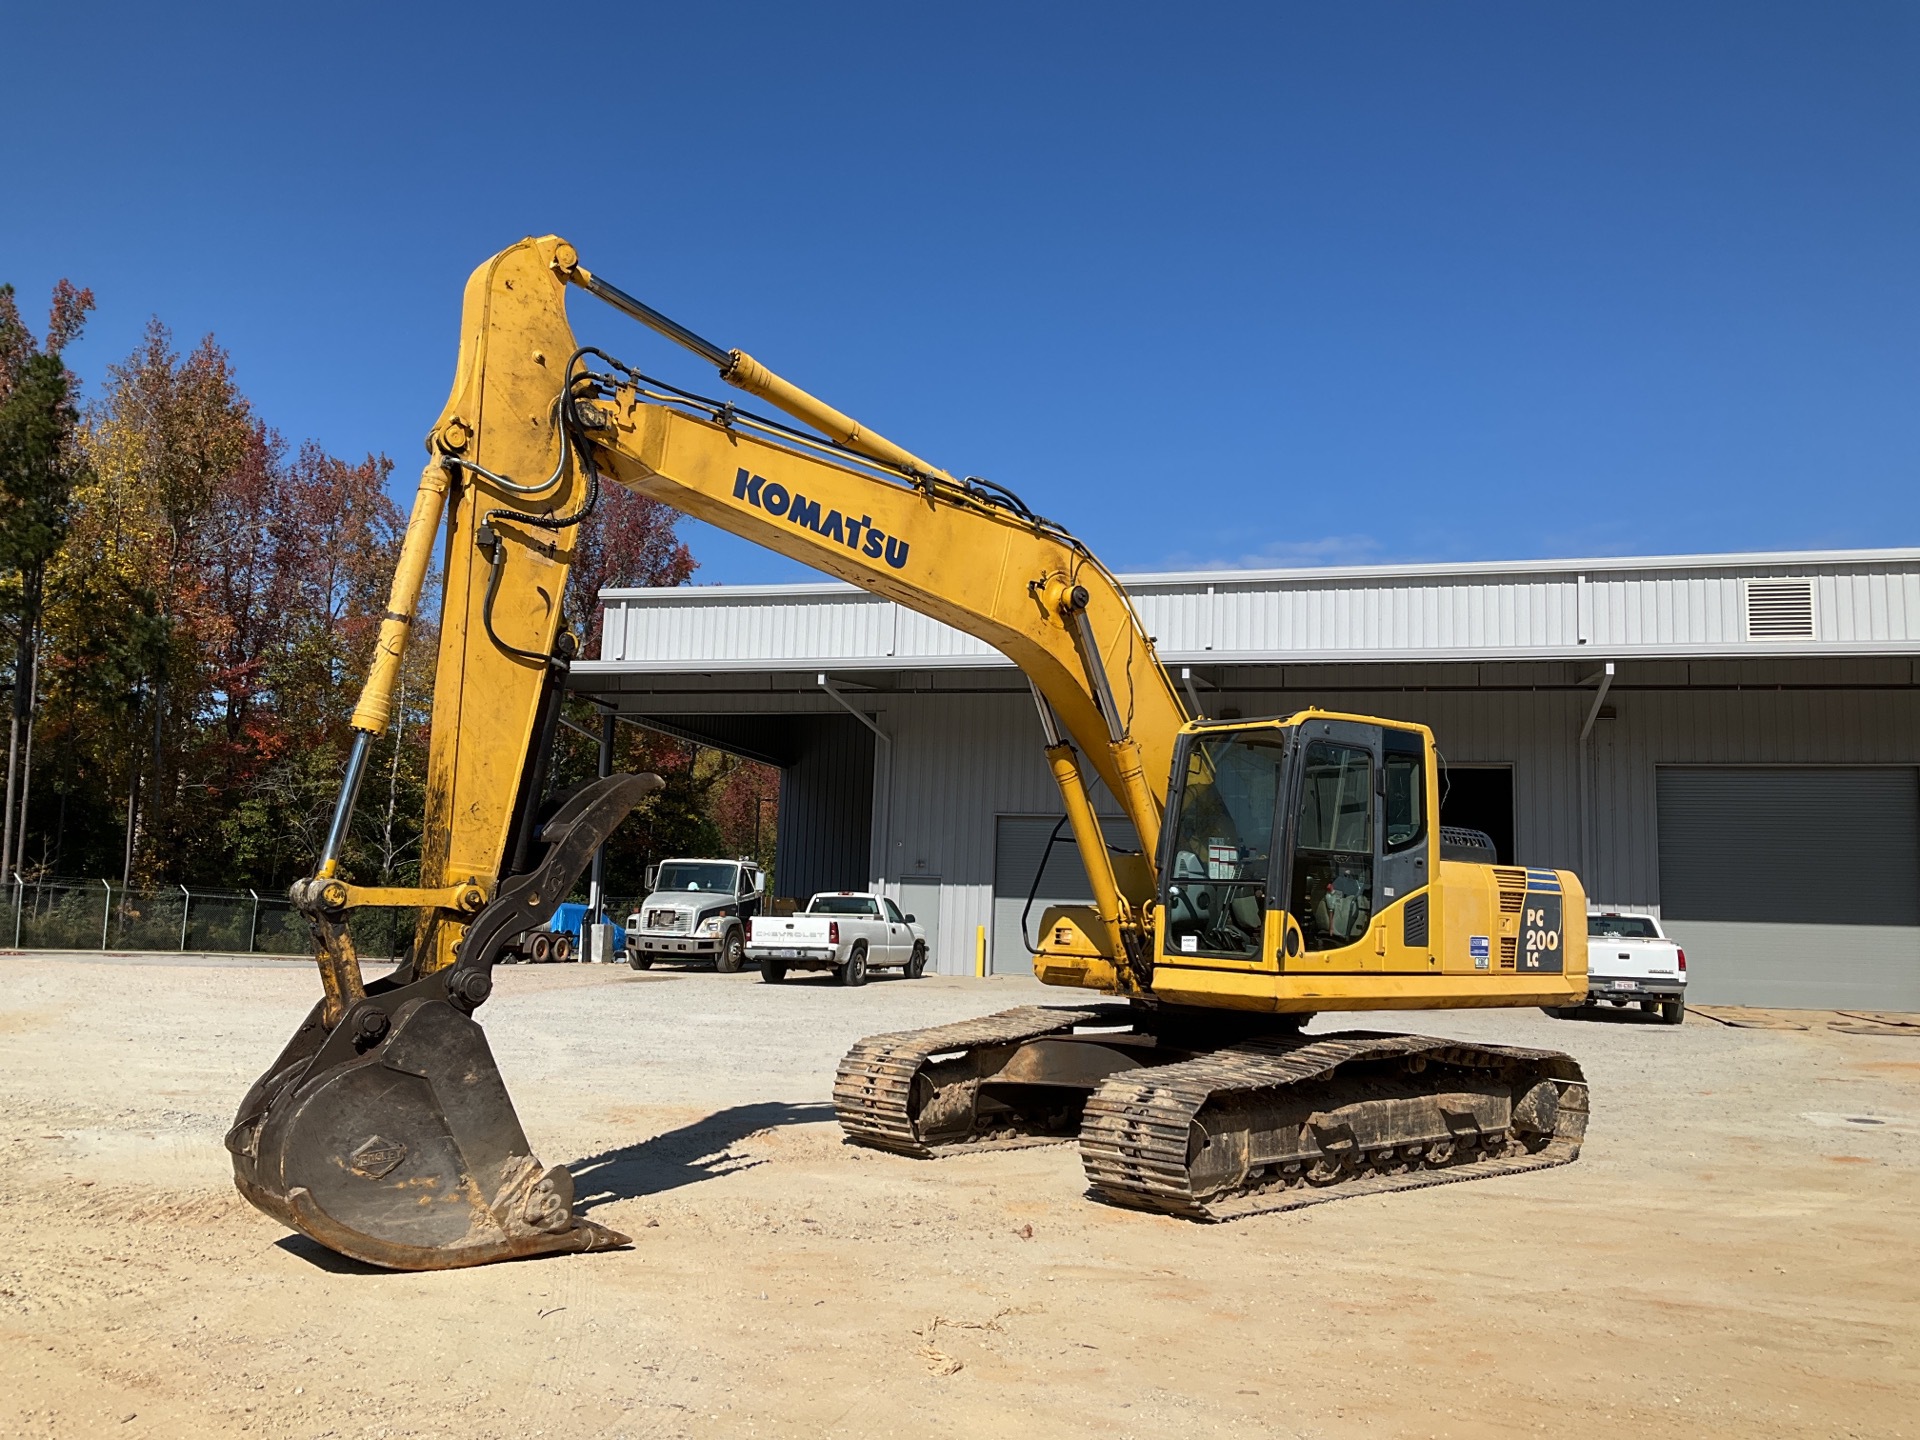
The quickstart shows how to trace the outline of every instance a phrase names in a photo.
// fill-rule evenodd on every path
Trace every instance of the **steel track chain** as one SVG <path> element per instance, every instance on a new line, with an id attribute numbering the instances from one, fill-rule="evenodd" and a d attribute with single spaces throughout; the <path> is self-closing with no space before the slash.
<path id="1" fill-rule="evenodd" d="M 1561 1052 L 1472 1044 L 1421 1036 L 1351 1032 L 1329 1036 L 1263 1038 L 1234 1044 L 1196 1059 L 1108 1078 L 1087 1103 L 1081 1134 L 1081 1154 L 1090 1186 L 1102 1197 L 1124 1205 L 1199 1219 L 1222 1219 L 1294 1209 L 1338 1199 L 1512 1174 L 1569 1163 L 1577 1158 L 1587 1119 L 1586 1088 L 1577 1065 Z M 1218 1196 L 1195 1196 L 1188 1167 L 1190 1126 L 1208 1104 L 1232 1096 L 1247 1096 L 1321 1078 L 1354 1061 L 1414 1057 L 1471 1068 L 1500 1068 L 1517 1062 L 1535 1067 L 1562 1090 L 1561 1126 L 1542 1150 L 1398 1172 L 1360 1171 L 1327 1186 L 1274 1182 Z"/>
<path id="2" fill-rule="evenodd" d="M 1095 1023 L 1127 1023 L 1132 1017 L 1126 1006 L 1097 1006 L 1071 1009 L 1027 1005 L 973 1020 L 931 1028 L 869 1036 L 854 1045 L 839 1064 L 833 1091 L 836 1114 L 847 1136 L 859 1143 L 915 1157 L 968 1149 L 1063 1143 L 1070 1137 L 1053 1135 L 973 1137 L 957 1142 L 930 1145 L 920 1140 L 910 1108 L 914 1078 L 931 1056 L 1021 1042 L 1069 1032 L 1078 1026 Z"/>

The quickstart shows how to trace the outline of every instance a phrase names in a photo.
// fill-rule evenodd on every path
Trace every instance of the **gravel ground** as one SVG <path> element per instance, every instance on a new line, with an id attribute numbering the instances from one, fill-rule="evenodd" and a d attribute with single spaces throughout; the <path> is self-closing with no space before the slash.
<path id="1" fill-rule="evenodd" d="M 540 1156 L 574 1166 L 589 1213 L 637 1238 L 631 1250 L 431 1274 L 387 1274 L 336 1260 L 236 1199 L 219 1139 L 237 1101 L 318 993 L 303 963 L 34 954 L 0 958 L 0 1433 L 36 1436 L 848 1436 L 1907 1435 L 1920 1426 L 1920 1036 L 1849 1034 L 1802 1014 L 1800 1030 L 1553 1021 L 1532 1011 L 1351 1017 L 1339 1022 L 1568 1049 L 1593 1082 L 1594 1116 L 1582 1160 L 1551 1171 L 1205 1226 L 1093 1204 L 1070 1146 L 916 1162 L 843 1146 L 827 1103 L 835 1061 L 855 1038 L 1062 996 L 1020 979 L 883 980 L 861 989 L 621 967 L 504 968 L 482 1018 Z"/>

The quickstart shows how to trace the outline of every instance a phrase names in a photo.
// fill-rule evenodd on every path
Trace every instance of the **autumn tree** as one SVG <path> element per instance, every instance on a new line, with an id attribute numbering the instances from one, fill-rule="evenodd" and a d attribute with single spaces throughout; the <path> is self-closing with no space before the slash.
<path id="1" fill-rule="evenodd" d="M 129 360 L 113 367 L 82 431 L 93 472 L 61 556 L 60 663 L 53 698 L 67 736 L 62 794 L 93 841 L 80 849 L 98 863 L 102 795 L 117 794 L 124 809 L 122 876 L 153 881 L 193 878 L 281 887 L 309 862 L 344 752 L 346 709 L 338 699 L 364 665 L 401 528 L 397 511 L 384 492 L 391 467 L 379 456 L 349 464 L 308 443 L 294 452 L 252 412 L 225 353 L 209 338 L 181 357 L 157 320 Z M 66 804 L 55 834 L 66 834 Z"/>
<path id="2" fill-rule="evenodd" d="M 16 535 L 35 540 L 43 557 L 40 684 L 46 779 L 34 789 L 27 827 L 38 839 L 40 873 L 107 875 L 150 887 L 182 882 L 277 890 L 307 869 L 320 845 L 348 748 L 351 699 L 366 669 L 403 530 L 384 456 L 345 460 L 312 443 L 292 446 L 253 409 L 226 354 L 210 336 L 182 354 L 157 319 L 125 360 L 111 367 L 75 427 L 70 376 L 54 401 L 53 368 L 37 363 L 75 332 L 91 297 L 59 291 L 45 347 L 36 347 L 7 302 L 0 309 L 0 360 L 11 397 L 33 376 L 40 412 L 62 411 L 69 436 L 66 505 L 37 528 L 11 485 L 0 497 Z M 638 888 L 644 863 L 670 851 L 749 850 L 776 773 L 678 740 L 621 726 L 616 765 L 664 774 L 668 784 L 618 837 L 614 884 Z M 375 748 L 345 859 L 353 873 L 392 884 L 417 877 L 436 648 L 428 595 L 406 653 L 392 724 Z M 670 507 L 610 486 L 578 532 L 566 619 L 591 647 L 598 643 L 603 587 L 684 585 L 695 569 Z M 568 785 L 595 773 L 597 746 L 564 730 L 553 783 Z M 0 555 L 19 590 L 26 539 Z M 585 702 L 574 702 L 576 722 L 598 729 Z"/>
<path id="3" fill-rule="evenodd" d="M 20 864 L 15 844 L 19 794 L 25 779 L 20 762 L 23 734 L 31 755 L 31 726 L 37 677 L 36 648 L 44 607 L 46 570 L 66 534 L 71 493 L 82 477 L 85 462 L 75 441 L 77 414 L 72 396 L 73 380 L 61 357 L 65 346 L 77 336 L 94 302 L 91 291 L 77 289 L 64 279 L 55 286 L 44 344 L 36 340 L 20 317 L 12 286 L 0 286 L 0 572 L 5 578 L 6 619 L 12 630 L 13 660 L 4 825 L 0 827 L 0 869 L 14 869 Z"/>
<path id="4" fill-rule="evenodd" d="M 600 596 L 603 589 L 630 587 L 673 587 L 687 584 L 697 566 L 690 551 L 675 531 L 680 514 L 661 502 L 603 481 L 597 504 L 578 529 L 568 590 L 568 618 L 581 636 L 585 653 L 597 650 L 605 611 Z"/>
<path id="5" fill-rule="evenodd" d="M 666 855 L 715 853 L 724 842 L 709 810 L 728 757 L 672 738 L 624 724 L 616 730 L 613 764 L 615 771 L 658 773 L 666 783 L 608 840 L 604 881 L 609 893 L 632 894 L 642 887 L 645 865 Z M 599 595 L 607 588 L 680 586 L 688 582 L 697 564 L 676 530 L 679 513 L 663 503 L 604 483 L 595 510 L 579 527 L 565 604 L 568 621 L 584 638 L 583 653 L 601 653 L 604 608 Z M 557 789 L 581 782 L 597 774 L 598 746 L 576 731 L 562 730 L 556 745 L 551 782 Z M 598 712 L 583 702 L 574 702 L 571 717 L 586 730 L 599 730 Z"/>
<path id="6" fill-rule="evenodd" d="M 244 467 L 216 496 L 216 514 L 235 542 L 209 572 L 222 585 L 208 697 L 215 705 L 203 734 L 201 765 L 220 815 L 219 840 L 229 862 L 278 886 L 305 868 L 320 847 L 348 740 L 344 702 L 369 659 L 401 533 L 400 515 L 385 491 L 392 465 L 382 456 L 346 463 L 308 442 L 290 462 L 277 457 L 278 437 L 262 452 L 279 463 Z M 394 856 L 408 844 L 390 839 L 381 874 L 391 875 Z M 391 745 L 405 746 L 404 717 Z M 397 783 L 401 749 L 392 749 Z M 367 835 L 364 813 L 355 837 Z"/>

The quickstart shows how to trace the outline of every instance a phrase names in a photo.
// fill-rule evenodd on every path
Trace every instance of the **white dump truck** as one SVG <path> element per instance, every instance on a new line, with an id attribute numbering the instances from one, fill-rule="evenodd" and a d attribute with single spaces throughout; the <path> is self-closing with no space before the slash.
<path id="1" fill-rule="evenodd" d="M 825 892 L 814 895 L 805 910 L 787 917 L 766 916 L 755 919 L 748 937 L 747 958 L 758 964 L 764 981 L 778 984 L 793 970 L 834 971 L 842 985 L 862 985 L 872 968 L 900 968 L 910 979 L 923 975 L 929 955 L 926 935 L 912 915 L 903 915 L 892 899 L 866 892 Z"/>
<path id="2" fill-rule="evenodd" d="M 1678 1025 L 1684 1022 L 1687 975 L 1685 951 L 1664 934 L 1657 919 L 1650 915 L 1601 909 L 1588 913 L 1588 995 L 1582 1005 L 1553 1008 L 1546 1012 L 1559 1018 L 1579 1018 L 1604 1006 L 1623 1007 L 1636 1004 L 1644 1011 L 1658 1013 L 1666 1024 Z"/>
<path id="3" fill-rule="evenodd" d="M 645 971 L 658 961 L 711 962 L 721 973 L 736 973 L 743 963 L 747 926 L 762 908 L 765 885 L 764 871 L 753 861 L 680 858 L 662 861 L 648 872 L 649 893 L 629 917 L 626 936 L 627 957 L 632 968 Z"/>

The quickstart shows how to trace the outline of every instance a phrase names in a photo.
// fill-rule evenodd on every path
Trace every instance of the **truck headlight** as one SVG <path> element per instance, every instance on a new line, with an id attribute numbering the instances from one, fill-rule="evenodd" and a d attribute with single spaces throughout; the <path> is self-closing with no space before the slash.
<path id="1" fill-rule="evenodd" d="M 719 934 L 722 928 L 722 917 L 711 917 L 701 922 L 697 933 L 704 936 L 711 936 Z"/>

